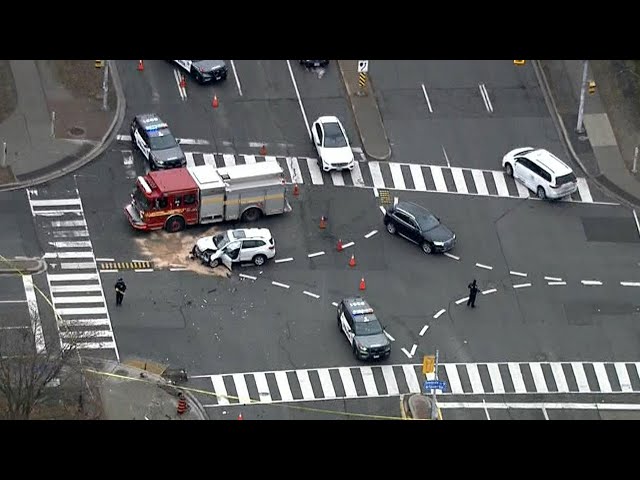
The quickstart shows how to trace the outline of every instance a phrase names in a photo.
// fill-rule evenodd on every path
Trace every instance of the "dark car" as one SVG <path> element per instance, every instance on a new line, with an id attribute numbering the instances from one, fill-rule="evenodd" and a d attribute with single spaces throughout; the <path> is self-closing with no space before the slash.
<path id="1" fill-rule="evenodd" d="M 329 60 L 299 60 L 300 64 L 301 64 L 308 68 L 320 67 L 324 68 L 325 67 L 329 64 Z"/>
<path id="2" fill-rule="evenodd" d="M 436 252 L 439 253 L 450 251 L 455 245 L 456 241 L 456 235 L 447 227 L 441 223 L 439 219 L 426 209 L 421 206 L 411 202 L 399 202 L 387 210 L 384 219 L 384 223 L 388 232 L 392 235 L 396 233 L 410 241 L 419 245 L 424 253 L 428 254 Z"/>
<path id="3" fill-rule="evenodd" d="M 138 148 L 149 162 L 151 170 L 184 167 L 186 164 L 186 158 L 178 142 L 169 129 L 167 124 L 160 119 L 156 114 L 142 114 L 136 116 L 133 120 L 130 127 L 130 131 L 134 149 Z"/>
<path id="4" fill-rule="evenodd" d="M 219 81 L 227 79 L 228 70 L 227 63 L 223 60 L 174 60 L 174 62 L 194 77 L 194 78 L 198 83 L 203 84 L 213 81 Z"/>
<path id="5" fill-rule="evenodd" d="M 342 300 L 337 307 L 337 322 L 339 330 L 344 333 L 352 347 L 354 355 L 356 359 L 377 359 L 390 357 L 391 349 L 391 344 L 384 332 L 384 329 L 377 318 L 372 307 L 361 297 L 350 297 Z"/>

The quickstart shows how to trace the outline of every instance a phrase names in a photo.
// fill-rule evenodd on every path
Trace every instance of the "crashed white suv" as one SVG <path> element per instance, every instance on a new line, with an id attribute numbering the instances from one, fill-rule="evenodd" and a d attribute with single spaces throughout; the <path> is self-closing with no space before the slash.
<path id="1" fill-rule="evenodd" d="M 270 231 L 265 228 L 249 228 L 228 230 L 213 236 L 209 236 L 198 239 L 192 250 L 192 255 L 213 268 L 223 264 L 231 269 L 233 263 L 252 262 L 257 266 L 262 266 L 268 259 L 272 259 L 276 253 L 274 240 Z"/>

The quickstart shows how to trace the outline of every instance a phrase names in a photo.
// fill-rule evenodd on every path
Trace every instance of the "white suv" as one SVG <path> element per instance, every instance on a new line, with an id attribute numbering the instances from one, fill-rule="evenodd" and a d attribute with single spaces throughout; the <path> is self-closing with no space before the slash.
<path id="1" fill-rule="evenodd" d="M 530 190 L 536 193 L 539 199 L 558 199 L 571 195 L 578 190 L 577 179 L 570 167 L 548 151 L 543 149 L 535 149 L 531 147 L 524 147 L 510 151 L 503 157 L 502 165 L 508 175 L 519 181 Z"/>
<path id="2" fill-rule="evenodd" d="M 228 230 L 213 236 L 201 237 L 196 243 L 192 250 L 193 256 L 200 259 L 204 263 L 214 268 L 222 263 L 230 269 L 233 263 L 252 262 L 257 266 L 262 266 L 268 259 L 272 259 L 276 253 L 274 240 L 270 231 L 265 228 L 249 228 Z"/>

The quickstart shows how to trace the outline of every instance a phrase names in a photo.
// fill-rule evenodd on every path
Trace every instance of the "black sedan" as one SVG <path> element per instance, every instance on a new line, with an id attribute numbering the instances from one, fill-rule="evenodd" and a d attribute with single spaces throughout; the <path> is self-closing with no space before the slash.
<path id="1" fill-rule="evenodd" d="M 441 223 L 439 219 L 423 207 L 414 203 L 402 201 L 391 207 L 387 211 L 384 218 L 384 223 L 388 232 L 393 235 L 397 234 L 419 245 L 425 254 L 430 254 L 435 252 L 442 253 L 450 250 L 455 246 L 456 240 L 455 234 L 447 227 Z"/>

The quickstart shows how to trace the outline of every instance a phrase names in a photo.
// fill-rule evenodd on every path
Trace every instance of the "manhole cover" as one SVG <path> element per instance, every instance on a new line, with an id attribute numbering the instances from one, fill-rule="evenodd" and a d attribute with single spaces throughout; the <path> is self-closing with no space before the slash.
<path id="1" fill-rule="evenodd" d="M 70 129 L 69 132 L 72 136 L 81 136 L 85 134 L 85 129 L 75 126 Z"/>

